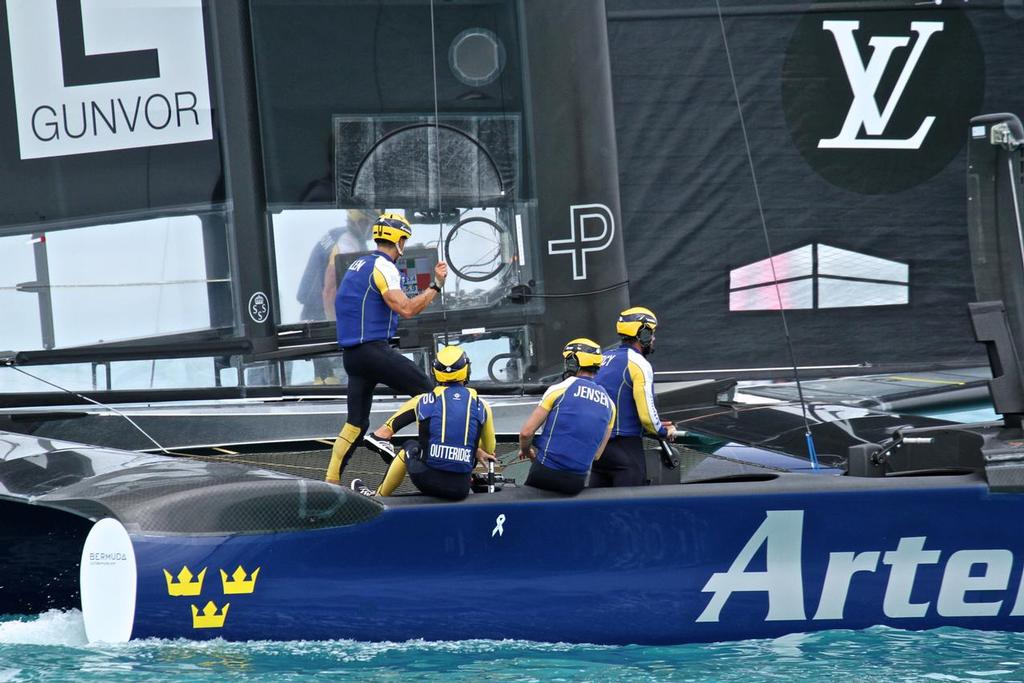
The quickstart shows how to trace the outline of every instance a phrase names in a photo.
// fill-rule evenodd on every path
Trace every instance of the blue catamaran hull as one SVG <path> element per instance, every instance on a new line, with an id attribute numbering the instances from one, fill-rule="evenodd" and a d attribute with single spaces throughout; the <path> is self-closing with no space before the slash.
<path id="1" fill-rule="evenodd" d="M 524 501 L 498 493 L 464 505 L 398 504 L 368 522 L 343 527 L 292 533 L 200 537 L 130 534 L 138 571 L 132 637 L 266 639 L 450 640 L 480 638 L 603 643 L 675 643 L 771 637 L 793 632 L 886 625 L 912 630 L 951 625 L 981 629 L 1020 630 L 1024 627 L 1024 597 L 1022 593 L 1024 496 L 992 493 L 975 477 L 937 477 L 927 484 L 881 481 L 872 485 L 824 485 L 819 475 L 788 475 L 770 482 L 698 485 L 677 494 L 636 490 L 564 500 L 547 497 Z M 169 589 L 184 566 L 206 575 L 198 595 L 171 597 Z M 259 569 L 250 594 L 224 594 L 240 566 L 243 584 Z M 211 601 L 213 621 L 195 621 Z M 124 609 L 117 595 L 110 595 L 109 609 Z"/>
<path id="2" fill-rule="evenodd" d="M 722 403 L 700 408 L 672 408 L 673 418 L 695 432 L 686 438 L 685 466 L 658 474 L 661 485 L 587 490 L 573 498 L 515 485 L 453 504 L 413 494 L 372 501 L 346 488 L 236 462 L 147 454 L 0 432 L 0 509 L 13 521 L 2 537 L 21 551 L 22 563 L 0 565 L 0 587 L 18 578 L 32 600 L 21 600 L 21 591 L 0 590 L 0 610 L 78 591 L 89 640 L 114 641 L 148 637 L 243 640 L 394 640 L 525 639 L 541 641 L 663 644 L 772 637 L 794 632 L 887 625 L 907 629 L 958 626 L 979 629 L 1024 630 L 1024 494 L 1019 488 L 1024 441 L 1019 430 L 997 423 L 963 425 L 823 404 L 811 406 L 820 467 L 799 456 L 805 434 L 799 411 L 792 405 L 748 406 Z M 60 558 L 30 551 L 48 537 L 60 540 Z M 68 568 L 78 568 L 79 581 L 69 588 Z"/>

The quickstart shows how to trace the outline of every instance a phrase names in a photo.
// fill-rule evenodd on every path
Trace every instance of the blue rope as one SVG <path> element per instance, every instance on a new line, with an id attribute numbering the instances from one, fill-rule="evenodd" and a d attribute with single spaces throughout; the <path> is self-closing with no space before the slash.
<path id="1" fill-rule="evenodd" d="M 819 465 L 812 435 L 808 430 L 805 435 L 809 455 L 812 467 L 815 471 L 819 469 Z"/>

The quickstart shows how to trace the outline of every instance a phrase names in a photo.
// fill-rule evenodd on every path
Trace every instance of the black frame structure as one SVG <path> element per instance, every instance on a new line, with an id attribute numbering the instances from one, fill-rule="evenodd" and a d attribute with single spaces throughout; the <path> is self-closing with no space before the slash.
<path id="1" fill-rule="evenodd" d="M 204 15 L 213 140 L 148 149 L 71 155 L 45 161 L 8 160 L 11 170 L 48 168 L 89 178 L 119 171 L 154 174 L 154 159 L 172 159 L 162 182 L 183 182 L 183 191 L 163 198 L 146 195 L 130 207 L 80 204 L 53 218 L 41 199 L 34 206 L 33 237 L 57 230 L 156 217 L 200 215 L 208 282 L 210 326 L 199 331 L 69 347 L 55 339 L 45 239 L 35 249 L 36 281 L 19 285 L 19 290 L 38 293 L 43 348 L 0 353 L 3 364 L 22 366 L 91 363 L 93 377 L 110 376 L 110 363 L 133 360 L 214 358 L 216 368 L 238 368 L 238 385 L 216 387 L 119 391 L 108 385 L 86 393 L 112 400 L 167 400 L 307 394 L 338 395 L 339 386 L 286 387 L 281 361 L 335 353 L 333 322 L 281 324 L 270 209 L 274 202 L 269 190 L 254 21 L 260 0 L 196 0 Z M 618 180 L 605 7 L 603 1 L 481 0 L 463 5 L 496 6 L 516 17 L 515 54 L 502 55 L 502 64 L 517 64 L 522 96 L 515 96 L 523 151 L 516 177 L 517 211 L 528 226 L 520 240 L 534 263 L 529 278 L 509 291 L 500 311 L 485 311 L 487 329 L 526 329 L 521 347 L 526 363 L 524 383 L 554 371 L 564 340 L 583 334 L 612 343 L 611 329 L 593 321 L 610 319 L 628 303 L 619 211 Z M 480 325 L 479 312 L 450 310 L 427 315 L 404 326 L 403 340 L 432 352 L 435 337 Z M 4 393 L 0 389 L 0 406 L 48 405 L 79 401 L 62 392 Z M 578 217 L 577 206 L 597 206 L 610 235 L 600 249 L 588 249 L 586 217 Z M 27 234 L 27 213 L 0 217 L 0 236 Z M 589 261 L 591 277 L 584 282 L 572 277 L 572 259 Z M 548 254 L 548 242 L 574 242 L 560 254 Z M 499 82 L 472 86 L 483 92 L 504 86 Z M 356 0 L 337 0 L 338 7 L 367 5 Z M 249 383 L 245 370 L 256 367 L 257 381 Z M 409 5 L 381 0 L 380 7 Z M 548 69 L 555 62 L 567 65 L 563 70 Z M 9 25 L 15 20 L 0 10 Z M 435 125 L 447 126 L 442 115 Z"/>

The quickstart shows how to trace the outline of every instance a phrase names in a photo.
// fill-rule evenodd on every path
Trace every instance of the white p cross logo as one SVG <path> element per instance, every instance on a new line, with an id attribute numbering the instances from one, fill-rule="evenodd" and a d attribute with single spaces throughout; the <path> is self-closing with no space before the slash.
<path id="1" fill-rule="evenodd" d="M 572 254 L 574 280 L 587 280 L 587 253 L 602 251 L 612 244 L 615 232 L 614 218 L 610 209 L 602 204 L 570 205 L 571 236 L 567 239 L 548 240 L 548 255 Z M 587 233 L 588 225 L 592 226 L 598 223 L 602 226 L 598 234 Z"/>
<path id="2" fill-rule="evenodd" d="M 882 136 L 930 37 L 943 29 L 943 22 L 911 21 L 910 29 L 918 36 L 889 98 L 880 112 L 876 98 L 876 93 L 894 51 L 909 44 L 911 36 L 874 36 L 869 41 L 872 51 L 867 66 L 863 64 L 854 36 L 861 22 L 825 20 L 822 26 L 824 31 L 833 33 L 854 97 L 842 128 L 836 137 L 819 141 L 818 148 L 897 149 L 919 149 L 936 116 L 926 116 L 914 135 L 904 139 L 873 137 L 858 138 L 861 128 L 867 136 Z"/>

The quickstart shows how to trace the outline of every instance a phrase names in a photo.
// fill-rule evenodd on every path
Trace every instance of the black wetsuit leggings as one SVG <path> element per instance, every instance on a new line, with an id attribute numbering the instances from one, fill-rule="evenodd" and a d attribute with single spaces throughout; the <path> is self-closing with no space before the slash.
<path id="1" fill-rule="evenodd" d="M 383 383 L 399 393 L 413 396 L 430 391 L 433 385 L 421 368 L 395 350 L 386 341 L 374 341 L 343 349 L 343 362 L 348 377 L 346 422 L 333 449 L 331 464 L 328 470 L 328 480 L 339 479 L 352 451 L 358 446 L 369 425 L 374 390 L 378 384 Z M 336 475 L 333 468 L 338 468 Z"/>
<path id="2" fill-rule="evenodd" d="M 408 474 L 414 485 L 424 494 L 449 500 L 457 501 L 465 499 L 468 495 L 471 487 L 471 475 L 467 473 L 460 473 L 441 470 L 432 468 L 417 458 L 409 457 L 406 462 Z"/>
<path id="3" fill-rule="evenodd" d="M 593 488 L 600 487 L 640 486 L 647 484 L 646 459 L 643 448 L 642 436 L 621 436 L 610 439 L 600 458 L 592 464 L 589 486 Z"/>
<path id="4" fill-rule="evenodd" d="M 343 365 L 348 375 L 347 398 L 347 422 L 364 430 L 368 427 L 374 389 L 379 384 L 384 384 L 399 393 L 414 396 L 431 390 L 433 385 L 421 368 L 411 360 L 402 355 L 385 341 L 374 341 L 343 349 Z"/>
<path id="5" fill-rule="evenodd" d="M 535 461 L 533 461 L 524 485 L 546 490 L 573 495 L 580 493 L 586 485 L 586 474 L 554 469 Z"/>

